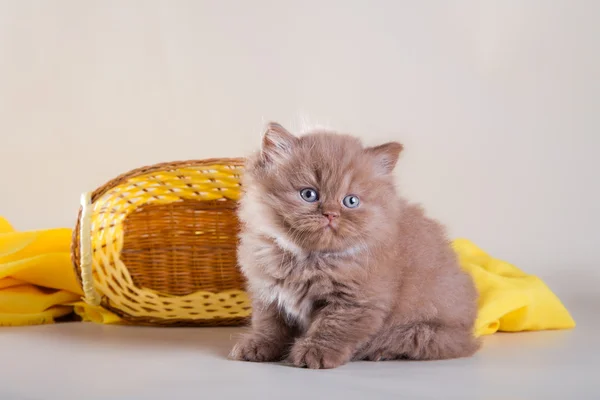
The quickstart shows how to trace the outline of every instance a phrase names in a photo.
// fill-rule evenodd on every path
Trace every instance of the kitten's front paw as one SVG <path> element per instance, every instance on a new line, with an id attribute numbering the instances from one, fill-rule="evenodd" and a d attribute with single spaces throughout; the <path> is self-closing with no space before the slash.
<path id="1" fill-rule="evenodd" d="M 283 357 L 281 345 L 258 335 L 250 334 L 242 337 L 232 350 L 229 357 L 235 360 L 255 362 L 262 362 L 279 361 Z"/>
<path id="2" fill-rule="evenodd" d="M 290 356 L 290 360 L 296 367 L 307 367 L 311 369 L 328 369 L 335 368 L 344 364 L 349 360 L 349 356 L 343 351 L 337 351 L 318 344 L 308 339 L 299 339 L 294 345 L 291 350 Z"/>

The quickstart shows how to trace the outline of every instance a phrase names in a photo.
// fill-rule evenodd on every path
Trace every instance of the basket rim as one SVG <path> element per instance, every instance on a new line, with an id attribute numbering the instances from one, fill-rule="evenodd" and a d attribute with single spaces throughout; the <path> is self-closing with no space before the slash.
<path id="1" fill-rule="evenodd" d="M 91 201 L 92 203 L 111 189 L 121 184 L 134 177 L 148 174 L 153 172 L 174 169 L 189 167 L 198 167 L 216 164 L 222 164 L 243 167 L 245 163 L 245 158 L 238 157 L 236 158 L 215 158 L 166 162 L 158 163 L 137 168 L 122 174 L 108 181 L 94 190 L 91 194 Z M 82 287 L 81 271 L 80 264 L 80 248 L 79 248 L 82 207 L 80 206 L 78 212 L 76 223 L 72 234 L 71 247 L 71 261 L 78 283 Z M 122 316 L 122 312 L 112 307 L 102 297 L 101 302 L 101 306 L 117 314 Z M 191 319 L 189 323 L 194 323 Z"/>

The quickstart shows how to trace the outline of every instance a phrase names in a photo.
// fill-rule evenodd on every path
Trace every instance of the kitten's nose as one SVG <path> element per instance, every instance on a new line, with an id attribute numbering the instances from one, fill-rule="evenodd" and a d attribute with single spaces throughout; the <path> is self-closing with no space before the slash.
<path id="1" fill-rule="evenodd" d="M 335 218 L 339 217 L 339 213 L 334 211 L 323 211 L 322 214 L 326 217 L 328 218 L 329 222 L 332 222 Z"/>

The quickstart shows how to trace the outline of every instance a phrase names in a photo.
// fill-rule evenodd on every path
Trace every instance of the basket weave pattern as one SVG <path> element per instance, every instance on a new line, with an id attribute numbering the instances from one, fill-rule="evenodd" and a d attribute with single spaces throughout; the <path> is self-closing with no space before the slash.
<path id="1" fill-rule="evenodd" d="M 240 177 L 244 160 L 238 159 L 214 159 L 210 160 L 161 164 L 136 170 L 119 177 L 96 190 L 91 197 L 91 240 L 93 286 L 101 299 L 101 305 L 129 321 L 154 324 L 199 324 L 210 325 L 237 324 L 250 315 L 250 302 L 244 290 L 244 280 L 236 265 L 236 249 L 239 224 L 235 214 L 236 203 L 240 194 Z M 79 218 L 73 241 L 73 259 L 78 277 L 81 277 Z"/>

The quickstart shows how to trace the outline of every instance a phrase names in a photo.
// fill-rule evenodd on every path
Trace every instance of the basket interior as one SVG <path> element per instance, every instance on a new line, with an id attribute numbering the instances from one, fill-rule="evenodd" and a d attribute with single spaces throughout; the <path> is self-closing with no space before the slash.
<path id="1" fill-rule="evenodd" d="M 236 264 L 236 249 L 239 225 L 235 212 L 236 202 L 223 198 L 209 201 L 183 200 L 167 204 L 150 204 L 139 207 L 129 214 L 123 221 L 123 246 L 120 257 L 127 267 L 135 286 L 156 291 L 168 295 L 182 296 L 199 291 L 219 292 L 243 287 L 243 278 Z"/>

